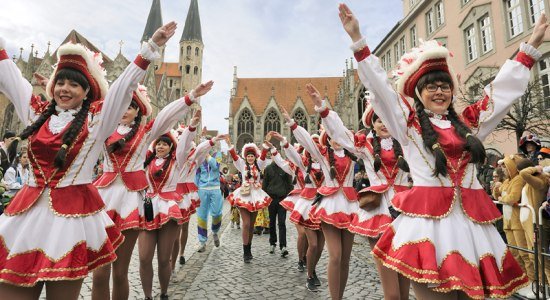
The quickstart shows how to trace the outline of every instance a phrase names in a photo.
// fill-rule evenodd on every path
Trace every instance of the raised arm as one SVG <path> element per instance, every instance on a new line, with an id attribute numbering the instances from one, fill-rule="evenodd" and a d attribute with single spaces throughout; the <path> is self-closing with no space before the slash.
<path id="1" fill-rule="evenodd" d="M 268 137 L 266 137 L 266 139 L 265 144 L 270 148 L 271 156 L 272 160 L 286 173 L 293 177 L 294 176 L 294 172 L 291 167 L 288 161 L 287 161 L 281 157 L 281 156 L 275 147 L 270 142 Z M 271 131 L 267 136 L 271 137 Z"/>
<path id="2" fill-rule="evenodd" d="M 133 63 L 129 64 L 125 70 L 110 87 L 108 91 L 99 117 L 101 121 L 99 122 L 98 127 L 94 132 L 98 140 L 103 141 L 112 134 L 124 113 L 131 102 L 132 97 L 132 93 L 137 87 L 138 83 L 145 75 L 148 66 L 150 62 L 160 57 L 160 47 L 164 46 L 169 39 L 174 35 L 176 28 L 176 22 L 171 22 L 157 29 L 149 42 L 143 42 L 140 53 L 136 58 Z"/>
<path id="3" fill-rule="evenodd" d="M 25 126 L 28 125 L 34 116 L 34 114 L 31 115 L 30 106 L 32 96 L 32 86 L 22 75 L 19 69 L 9 57 L 5 49 L 6 43 L 4 39 L 0 37 L 0 92 L 4 94 L 13 105 L 17 115 Z"/>
<path id="4" fill-rule="evenodd" d="M 201 118 L 201 109 L 197 109 L 191 121 L 189 126 L 185 128 L 181 134 L 178 139 L 178 145 L 176 151 L 176 158 L 181 162 L 180 167 L 184 163 L 192 147 L 192 143 L 196 136 L 197 131 L 196 130 Z"/>
<path id="5" fill-rule="evenodd" d="M 154 139 L 171 129 L 177 121 L 184 118 L 193 103 L 196 103 L 197 99 L 210 91 L 213 85 L 213 81 L 208 81 L 208 82 L 200 84 L 183 97 L 170 103 L 161 110 L 154 121 L 151 133 L 148 138 L 148 143 L 152 142 Z"/>
<path id="6" fill-rule="evenodd" d="M 325 165 L 327 167 L 327 171 L 331 166 L 327 166 L 323 156 L 319 149 L 313 140 L 308 132 L 302 127 L 297 125 L 293 119 L 291 119 L 288 113 L 285 108 L 280 107 L 281 111 L 283 112 L 283 116 L 287 124 L 291 129 L 297 141 L 309 152 L 311 156 L 321 164 Z"/>
<path id="7" fill-rule="evenodd" d="M 542 43 L 546 31 L 548 27 L 546 14 L 542 14 L 534 27 L 533 32 L 528 42 L 520 45 L 519 51 L 514 60 L 507 60 L 501 68 L 493 81 L 483 89 L 485 96 L 479 101 L 465 109 L 462 114 L 463 119 L 473 128 L 473 133 L 477 135 L 480 140 L 484 140 L 496 127 L 508 113 L 511 107 L 524 93 L 528 85 L 530 77 L 530 70 L 541 56 L 541 53 L 537 49 Z"/>
<path id="8" fill-rule="evenodd" d="M 272 135 L 275 139 L 279 140 L 280 142 L 281 147 L 285 154 L 288 160 L 303 172 L 305 173 L 307 169 L 305 165 L 303 163 L 301 156 L 298 152 L 293 146 L 289 145 L 288 141 L 283 136 L 276 132 L 273 132 Z"/>
<path id="9" fill-rule="evenodd" d="M 306 89 L 315 106 L 315 110 L 320 113 L 323 126 L 329 136 L 343 147 L 358 157 L 363 158 L 365 153 L 355 146 L 355 141 L 354 134 L 347 128 L 346 128 L 338 114 L 324 105 L 319 92 L 312 84 L 307 84 Z"/>
<path id="10" fill-rule="evenodd" d="M 358 74 L 361 81 L 364 85 L 374 96 L 371 102 L 376 113 L 384 123 L 391 135 L 399 141 L 402 145 L 406 145 L 408 141 L 406 133 L 407 131 L 409 117 L 412 112 L 408 104 L 393 88 L 388 78 L 387 72 L 380 65 L 378 58 L 372 55 L 367 45 L 366 40 L 361 34 L 358 21 L 349 8 L 344 4 L 339 4 L 339 16 L 345 30 L 353 41 L 353 44 L 351 48 L 358 63 Z"/>
<path id="11" fill-rule="evenodd" d="M 245 163 L 243 159 L 238 155 L 234 147 L 231 142 L 230 136 L 228 134 L 225 139 L 227 144 L 229 148 L 229 153 L 233 161 L 233 163 L 236 168 L 239 172 L 243 173 L 245 169 Z"/>

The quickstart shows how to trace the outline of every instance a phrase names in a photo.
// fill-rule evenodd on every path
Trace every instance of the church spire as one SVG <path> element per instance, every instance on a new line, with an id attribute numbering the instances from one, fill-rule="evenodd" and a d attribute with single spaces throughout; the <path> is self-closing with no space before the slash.
<path id="1" fill-rule="evenodd" d="M 151 38 L 155 31 L 163 25 L 161 10 L 160 0 L 153 0 L 147 21 L 141 41 L 146 41 L 150 38 Z"/>
<path id="2" fill-rule="evenodd" d="M 186 41 L 197 41 L 202 42 L 202 37 L 200 19 L 197 0 L 191 0 L 186 20 L 182 36 L 179 42 Z"/>

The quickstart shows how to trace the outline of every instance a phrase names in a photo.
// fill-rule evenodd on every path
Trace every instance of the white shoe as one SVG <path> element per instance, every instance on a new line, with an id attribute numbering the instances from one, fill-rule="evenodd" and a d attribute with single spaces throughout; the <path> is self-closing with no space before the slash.
<path id="1" fill-rule="evenodd" d="M 174 269 L 171 274 L 171 282 L 176 283 L 178 282 L 177 275 L 176 271 Z"/>
<path id="2" fill-rule="evenodd" d="M 234 229 L 235 225 L 235 223 L 231 222 L 231 229 Z"/>
<path id="3" fill-rule="evenodd" d="M 201 253 L 204 252 L 205 252 L 206 248 L 206 243 L 201 242 L 200 245 L 200 246 L 197 251 Z"/>

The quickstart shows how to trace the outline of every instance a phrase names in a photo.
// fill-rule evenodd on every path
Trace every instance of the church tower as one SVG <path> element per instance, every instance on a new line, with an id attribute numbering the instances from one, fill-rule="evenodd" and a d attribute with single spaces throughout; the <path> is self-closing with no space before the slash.
<path id="1" fill-rule="evenodd" d="M 163 23 L 161 9 L 160 0 L 153 0 L 151 8 L 148 17 L 141 41 L 141 42 L 149 40 L 158 28 L 162 27 Z M 161 56 L 160 59 L 154 62 L 156 71 L 160 66 L 164 60 L 165 46 L 162 46 L 160 52 Z"/>
<path id="2" fill-rule="evenodd" d="M 203 51 L 204 47 L 202 39 L 201 26 L 197 0 L 191 0 L 182 36 L 180 40 L 180 51 L 179 60 L 181 71 L 181 82 L 183 95 L 188 92 L 201 82 L 202 78 L 202 69 Z"/>

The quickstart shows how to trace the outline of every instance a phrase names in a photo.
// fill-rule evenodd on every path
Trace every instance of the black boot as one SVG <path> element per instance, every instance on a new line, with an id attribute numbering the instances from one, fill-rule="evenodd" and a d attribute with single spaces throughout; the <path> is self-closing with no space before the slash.
<path id="1" fill-rule="evenodd" d="M 250 245 L 244 245 L 243 243 L 243 259 L 245 263 L 250 263 L 252 257 L 250 253 Z"/>

